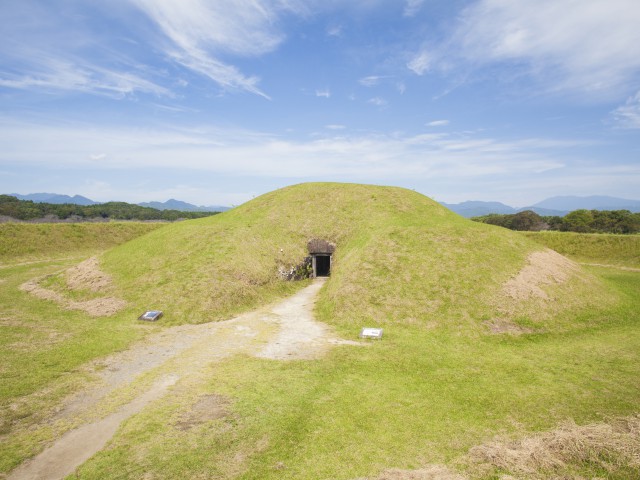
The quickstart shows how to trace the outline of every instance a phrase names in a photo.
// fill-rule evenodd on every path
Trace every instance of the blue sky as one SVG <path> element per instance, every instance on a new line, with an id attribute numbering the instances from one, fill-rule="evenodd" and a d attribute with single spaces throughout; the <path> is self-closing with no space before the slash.
<path id="1" fill-rule="evenodd" d="M 278 187 L 306 181 L 333 181 L 396 185 L 413 189 L 440 201 L 497 200 L 520 208 L 554 195 L 609 195 L 640 199 L 640 3 L 636 0 L 118 0 L 103 2 L 84 0 L 4 0 L 0 20 L 0 192 L 8 193 L 50 192 L 83 195 L 98 201 L 119 200 L 135 202 L 176 198 L 193 203 L 235 205 Z"/>

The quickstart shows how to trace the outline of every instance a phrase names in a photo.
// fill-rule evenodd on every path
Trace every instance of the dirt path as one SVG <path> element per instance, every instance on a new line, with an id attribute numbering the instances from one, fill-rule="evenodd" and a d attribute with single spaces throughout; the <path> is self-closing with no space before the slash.
<path id="1" fill-rule="evenodd" d="M 169 328 L 150 336 L 129 350 L 111 356 L 95 364 L 99 381 L 96 385 L 66 399 L 49 422 L 73 422 L 80 425 L 67 432 L 37 456 L 25 462 L 9 474 L 8 480 L 43 479 L 51 480 L 64 478 L 106 445 L 116 432 L 121 423 L 182 383 L 198 381 L 198 372 L 205 366 L 235 354 L 244 353 L 276 360 L 317 358 L 333 344 L 356 343 L 340 340 L 331 335 L 327 326 L 315 321 L 312 314 L 317 295 L 326 280 L 318 278 L 309 286 L 277 304 L 239 316 L 229 321 L 199 325 L 188 325 Z M 120 397 L 127 400 L 106 416 L 96 419 L 96 412 L 113 410 L 113 404 Z"/>
<path id="2" fill-rule="evenodd" d="M 625 266 L 607 264 L 593 263 L 587 263 L 581 262 L 580 265 L 592 266 L 609 268 L 627 271 L 638 272 L 640 272 L 640 268 L 629 267 Z"/>

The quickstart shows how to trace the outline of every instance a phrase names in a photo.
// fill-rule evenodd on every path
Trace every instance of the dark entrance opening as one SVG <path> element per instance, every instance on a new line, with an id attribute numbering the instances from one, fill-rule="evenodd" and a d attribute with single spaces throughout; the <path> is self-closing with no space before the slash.
<path id="1" fill-rule="evenodd" d="M 328 241 L 319 239 L 313 239 L 308 242 L 308 250 L 312 260 L 312 268 L 313 270 L 312 277 L 327 277 L 331 275 L 332 255 L 334 253 L 336 246 Z"/>
<path id="2" fill-rule="evenodd" d="M 331 260 L 331 256 L 327 255 L 316 255 L 316 276 L 321 277 L 326 277 L 330 276 Z"/>

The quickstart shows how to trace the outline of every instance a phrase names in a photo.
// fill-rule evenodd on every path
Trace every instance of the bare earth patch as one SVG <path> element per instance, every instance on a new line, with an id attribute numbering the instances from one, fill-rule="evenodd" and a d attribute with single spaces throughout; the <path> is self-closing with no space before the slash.
<path id="1" fill-rule="evenodd" d="M 109 296 L 83 301 L 76 301 L 68 299 L 61 293 L 43 287 L 39 284 L 45 277 L 31 280 L 21 285 L 20 289 L 42 299 L 56 302 L 64 308 L 83 311 L 89 315 L 97 317 L 113 315 L 125 307 L 126 303 L 124 300 Z M 110 276 L 100 270 L 97 257 L 92 257 L 65 271 L 65 278 L 68 287 L 73 290 L 88 290 L 94 292 L 101 292 L 108 291 L 112 285 Z"/>
<path id="2" fill-rule="evenodd" d="M 225 418 L 230 414 L 228 408 L 231 403 L 227 397 L 220 395 L 212 394 L 201 396 L 197 401 L 176 424 L 176 428 L 183 430 L 188 430 L 205 422 Z"/>
<path id="3" fill-rule="evenodd" d="M 503 287 L 503 293 L 509 297 L 518 300 L 524 300 L 536 297 L 544 299 L 548 299 L 548 295 L 541 287 L 545 285 L 557 284 L 566 282 L 579 268 L 577 264 L 556 252 L 547 248 L 546 250 L 532 253 L 527 259 L 528 263 L 517 275 L 506 282 Z"/>
<path id="4" fill-rule="evenodd" d="M 67 270 L 66 275 L 66 280 L 69 288 L 77 290 L 89 290 L 95 292 L 103 291 L 112 286 L 112 280 L 109 275 L 100 270 L 98 258 L 94 256 Z"/>
<path id="5" fill-rule="evenodd" d="M 356 480 L 466 480 L 466 478 L 452 471 L 445 466 L 439 465 L 433 465 L 417 470 L 387 469 L 378 476 L 374 478 L 361 478 Z"/>
<path id="6" fill-rule="evenodd" d="M 485 322 L 485 324 L 489 329 L 492 334 L 505 334 L 518 335 L 530 333 L 535 333 L 535 330 L 528 328 L 520 326 L 508 320 L 504 319 L 493 319 L 493 320 Z"/>
<path id="7" fill-rule="evenodd" d="M 106 297 L 83 301 L 78 301 L 70 300 L 61 294 L 52 290 L 42 287 L 39 283 L 43 278 L 37 278 L 24 283 L 20 287 L 20 289 L 41 299 L 56 302 L 64 308 L 71 310 L 78 310 L 83 311 L 91 316 L 99 317 L 100 316 L 110 316 L 116 313 L 126 306 L 126 302 L 124 300 L 112 297 Z"/>

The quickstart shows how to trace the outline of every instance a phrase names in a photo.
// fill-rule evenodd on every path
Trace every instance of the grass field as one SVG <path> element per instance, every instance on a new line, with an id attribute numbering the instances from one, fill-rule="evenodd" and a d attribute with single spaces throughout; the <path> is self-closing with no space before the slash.
<path id="1" fill-rule="evenodd" d="M 103 224 L 5 224 L 0 225 L 0 351 L 0 470 L 4 471 L 19 459 L 31 454 L 35 445 L 52 433 L 46 429 L 34 435 L 19 436 L 32 426 L 41 422 L 50 415 L 59 399 L 84 386 L 89 377 L 83 366 L 90 361 L 126 347 L 146 332 L 135 325 L 126 314 L 107 319 L 90 317 L 86 313 L 61 309 L 56 303 L 37 299 L 19 290 L 20 285 L 34 278 L 55 274 L 72 266 L 89 256 L 101 253 L 104 249 L 124 242 L 158 228 L 161 224 L 127 222 Z"/>
<path id="2" fill-rule="evenodd" d="M 527 237 L 577 261 L 587 263 L 596 263 L 635 268 L 640 268 L 640 235 L 591 234 L 583 234 L 571 232 L 521 232 Z"/>
<path id="3" fill-rule="evenodd" d="M 115 277 L 118 292 L 130 301 L 128 308 L 110 318 L 92 318 L 83 313 L 64 311 L 51 302 L 36 300 L 17 288 L 30 278 L 57 272 L 78 262 L 76 246 L 40 254 L 76 258 L 0 268 L 2 420 L 0 471 L 7 471 L 57 433 L 51 428 L 35 427 L 53 411 L 58 400 L 90 378 L 83 365 L 166 325 L 220 319 L 291 292 L 307 283 L 286 284 L 270 279 L 279 262 L 292 264 L 302 258 L 306 241 L 316 235 L 338 243 L 332 277 L 322 291 L 315 314 L 344 338 L 355 339 L 361 326 L 384 326 L 385 338 L 366 347 L 336 346 L 321 360 L 287 362 L 262 360 L 242 355 L 195 369 L 200 381 L 177 385 L 171 394 L 125 422 L 108 446 L 77 470 L 77 478 L 372 479 L 388 468 L 413 470 L 440 464 L 469 478 L 497 478 L 506 472 L 520 478 L 599 478 L 622 479 L 640 477 L 640 468 L 619 451 L 584 447 L 584 455 L 537 466 L 533 473 L 473 455 L 474 449 L 498 439 L 527 439 L 541 432 L 553 432 L 570 418 L 580 425 L 611 422 L 637 414 L 640 401 L 640 272 L 588 265 L 563 285 L 547 285 L 548 300 L 524 300 L 517 309 L 499 294 L 501 284 L 513 276 L 540 247 L 520 234 L 463 220 L 416 194 L 396 189 L 329 186 L 329 193 L 316 185 L 280 190 L 218 217 L 169 225 L 112 249 L 103 256 L 103 267 Z M 586 263 L 634 267 L 633 237 L 621 237 L 585 252 L 565 252 Z M 217 399 L 220 414 L 189 429 L 179 423 L 201 397 Z M 152 299 L 161 299 L 168 318 L 166 324 L 137 326 L 134 313 Z M 529 329 L 525 334 L 491 334 L 485 323 L 498 317 Z M 573 239 L 571 245 L 594 243 L 591 237 Z M 95 243 L 80 249 L 87 256 L 97 252 Z M 632 442 L 625 445 L 637 456 Z"/>
<path id="4" fill-rule="evenodd" d="M 63 256 L 81 256 L 104 250 L 165 225 L 161 223 L 113 222 L 111 223 L 42 224 L 7 223 L 0 224 L 0 263 L 9 262 L 13 263 L 38 260 L 48 260 L 52 257 Z"/>

